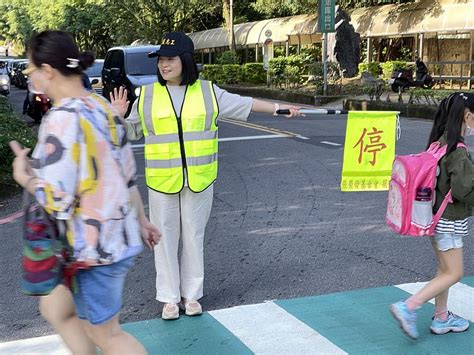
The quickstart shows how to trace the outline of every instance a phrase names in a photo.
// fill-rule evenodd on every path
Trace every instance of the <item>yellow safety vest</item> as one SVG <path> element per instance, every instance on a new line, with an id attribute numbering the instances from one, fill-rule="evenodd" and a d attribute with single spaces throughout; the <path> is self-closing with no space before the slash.
<path id="1" fill-rule="evenodd" d="M 145 138 L 146 182 L 148 187 L 159 192 L 170 194 L 180 193 L 184 185 L 184 170 L 186 170 L 188 185 L 189 189 L 194 192 L 201 192 L 211 185 L 217 178 L 218 132 L 216 120 L 218 113 L 217 102 L 211 81 L 197 80 L 194 84 L 187 86 L 181 112 L 177 113 L 174 107 L 167 87 L 157 82 L 141 88 L 138 108 Z"/>

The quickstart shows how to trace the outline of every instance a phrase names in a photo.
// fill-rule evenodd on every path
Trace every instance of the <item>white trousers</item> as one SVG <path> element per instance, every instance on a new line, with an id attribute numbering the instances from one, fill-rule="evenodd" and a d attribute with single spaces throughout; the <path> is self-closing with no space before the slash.
<path id="1" fill-rule="evenodd" d="M 168 303 L 179 303 L 182 298 L 197 300 L 203 297 L 204 268 L 203 249 L 205 229 L 210 215 L 213 199 L 213 185 L 200 193 L 193 193 L 186 185 L 179 194 L 168 195 L 149 189 L 150 221 L 162 232 L 162 238 L 154 250 L 155 256 L 157 301 Z M 180 240 L 182 244 L 181 257 L 178 257 L 178 252 Z"/>

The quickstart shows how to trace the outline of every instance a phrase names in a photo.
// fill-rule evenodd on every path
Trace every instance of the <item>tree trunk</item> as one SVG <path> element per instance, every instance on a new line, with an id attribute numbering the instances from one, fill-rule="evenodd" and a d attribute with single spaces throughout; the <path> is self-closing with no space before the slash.
<path id="1" fill-rule="evenodd" d="M 229 50 L 234 53 L 235 53 L 235 39 L 233 25 L 233 0 L 223 0 L 223 16 L 226 22 L 226 26 L 229 32 Z"/>

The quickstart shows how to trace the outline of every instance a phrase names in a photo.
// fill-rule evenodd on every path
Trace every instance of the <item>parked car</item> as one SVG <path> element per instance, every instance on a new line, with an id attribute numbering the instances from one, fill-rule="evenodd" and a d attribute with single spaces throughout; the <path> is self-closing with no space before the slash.
<path id="1" fill-rule="evenodd" d="M 128 115 L 132 104 L 139 94 L 141 86 L 153 83 L 157 81 L 157 63 L 156 58 L 148 58 L 148 53 L 158 50 L 161 46 L 157 45 L 147 45 L 145 46 L 134 46 L 116 47 L 109 49 L 106 55 L 102 72 L 103 96 L 110 100 L 110 93 L 116 88 L 122 86 L 126 88 L 128 93 L 128 98 L 130 105 L 126 115 Z"/>
<path id="2" fill-rule="evenodd" d="M 102 95 L 103 91 L 102 77 L 101 76 L 104 63 L 104 59 L 96 59 L 91 67 L 88 68 L 85 72 L 88 76 L 92 86 L 95 91 L 100 95 Z"/>
<path id="3" fill-rule="evenodd" d="M 13 85 L 17 87 L 18 87 L 19 83 L 19 79 L 20 73 L 19 68 L 23 63 L 27 63 L 28 62 L 24 59 L 20 60 L 15 60 L 12 66 L 12 72 L 10 73 L 11 83 Z"/>
<path id="4" fill-rule="evenodd" d="M 0 60 L 0 67 L 5 67 L 7 71 L 7 73 L 9 76 L 12 69 L 12 67 L 14 60 L 15 59 L 9 58 L 3 58 L 1 59 Z"/>
<path id="5" fill-rule="evenodd" d="M 9 95 L 11 87 L 10 86 L 10 80 L 6 66 L 2 66 L 4 67 L 0 67 L 0 94 L 5 95 L 5 96 Z"/>
<path id="6" fill-rule="evenodd" d="M 23 62 L 19 64 L 16 70 L 17 74 L 16 75 L 16 81 L 17 85 L 16 86 L 21 89 L 27 89 L 28 83 L 28 76 L 23 73 L 23 71 L 27 68 L 28 64 L 27 62 Z"/>

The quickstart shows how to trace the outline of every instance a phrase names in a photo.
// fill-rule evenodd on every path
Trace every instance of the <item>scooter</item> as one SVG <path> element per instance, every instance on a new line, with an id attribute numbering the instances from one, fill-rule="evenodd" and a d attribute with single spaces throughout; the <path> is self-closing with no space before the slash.
<path id="1" fill-rule="evenodd" d="M 26 114 L 30 117 L 37 123 L 41 122 L 42 118 L 51 107 L 52 105 L 51 101 L 46 95 L 42 94 L 33 94 L 29 93 L 29 102 L 28 106 L 26 110 Z"/>
<path id="2" fill-rule="evenodd" d="M 391 86 L 392 91 L 397 93 L 402 92 L 411 87 L 418 87 L 426 89 L 431 89 L 435 83 L 432 77 L 428 73 L 427 67 L 424 62 L 417 58 L 416 63 L 416 72 L 415 81 L 413 78 L 413 71 L 407 68 L 399 69 L 395 70 L 392 75 L 391 80 L 388 81 Z"/>

